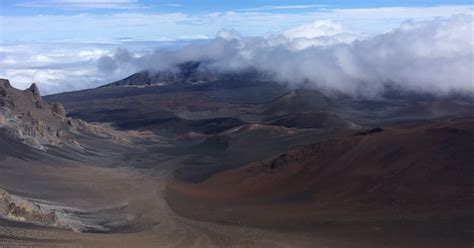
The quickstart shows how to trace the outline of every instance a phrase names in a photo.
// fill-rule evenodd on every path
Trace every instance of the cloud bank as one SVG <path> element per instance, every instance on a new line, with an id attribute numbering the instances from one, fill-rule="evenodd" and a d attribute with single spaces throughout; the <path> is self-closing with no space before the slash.
<path id="1" fill-rule="evenodd" d="M 176 49 L 159 49 L 140 55 L 135 54 L 125 49 L 119 49 L 113 54 L 100 57 L 97 61 L 98 69 L 103 73 L 112 74 L 124 68 L 129 71 L 146 69 L 153 70 L 165 70 L 185 61 L 208 61 L 205 66 L 209 69 L 220 71 L 234 71 L 248 68 L 252 68 L 273 74 L 280 81 L 295 85 L 306 84 L 322 90 L 337 91 L 361 97 L 374 97 L 380 95 L 387 85 L 409 91 L 443 94 L 458 92 L 474 94 L 474 17 L 470 15 L 458 15 L 447 18 L 440 18 L 428 21 L 405 21 L 399 27 L 387 32 L 376 35 L 349 32 L 341 24 L 326 20 L 321 20 L 285 31 L 280 34 L 261 37 L 245 37 L 231 31 L 220 31 L 215 38 L 204 44 L 192 44 Z"/>
<path id="2" fill-rule="evenodd" d="M 143 69 L 161 70 L 169 68 L 178 63 L 190 60 L 208 61 L 207 68 L 220 71 L 231 71 L 251 67 L 274 74 L 279 81 L 288 82 L 295 86 L 305 83 L 320 89 L 344 92 L 355 96 L 370 97 L 378 96 L 387 84 L 405 90 L 443 94 L 454 92 L 474 93 L 473 71 L 474 63 L 474 23 L 472 14 L 456 15 L 449 17 L 407 21 L 388 31 L 372 32 L 355 28 L 352 24 L 357 22 L 340 21 L 337 15 L 359 17 L 367 15 L 377 18 L 375 9 L 332 10 L 330 17 L 295 25 L 280 31 L 264 35 L 242 35 L 235 31 L 221 31 L 212 39 L 187 40 L 206 37 L 197 36 L 181 37 L 185 40 L 160 40 L 156 41 L 137 40 L 128 32 L 119 29 L 121 36 L 113 40 L 97 42 L 87 41 L 10 41 L 0 41 L 0 77 L 9 78 L 14 86 L 25 89 L 33 82 L 37 83 L 44 94 L 95 87 L 118 80 Z M 241 15 L 227 13 L 225 17 L 239 24 L 240 19 L 256 25 L 267 16 L 260 16 L 256 19 L 248 18 L 249 12 Z M 432 14 L 442 10 L 446 13 L 458 11 L 457 7 L 434 7 L 427 11 L 414 11 L 418 16 Z M 394 12 L 393 16 L 403 17 L 402 12 L 409 16 L 414 15 L 409 9 L 397 10 L 385 7 L 384 13 Z M 31 34 L 20 28 L 17 33 Z M 207 22 L 198 22 L 199 26 L 207 26 Z M 117 26 L 109 19 L 109 26 Z M 276 16 L 267 20 L 275 22 Z M 153 29 L 146 27 L 148 33 Z M 97 23 L 91 19 L 89 23 Z M 134 19 L 140 16 L 132 15 Z M 83 32 L 73 32 L 79 35 Z"/>
<path id="3" fill-rule="evenodd" d="M 0 48 L 0 78 L 7 78 L 17 88 L 25 89 L 34 82 L 38 84 L 42 94 L 48 94 L 66 91 L 78 90 L 95 87 L 113 81 L 120 79 L 137 71 L 135 67 L 127 69 L 126 67 L 115 68 L 108 68 L 106 64 L 107 61 L 106 56 L 116 54 L 119 48 L 125 46 L 135 56 L 139 56 L 155 49 L 166 47 L 171 47 L 182 46 L 181 42 L 141 42 L 125 41 L 113 43 L 47 42 L 25 43 L 20 42 L 16 43 L 3 44 Z"/>

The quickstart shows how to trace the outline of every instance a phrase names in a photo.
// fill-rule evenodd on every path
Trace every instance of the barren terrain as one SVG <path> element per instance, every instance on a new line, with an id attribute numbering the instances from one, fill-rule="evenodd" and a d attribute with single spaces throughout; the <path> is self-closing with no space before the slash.
<path id="1" fill-rule="evenodd" d="M 168 83 L 147 83 L 144 73 L 99 88 L 41 97 L 36 87 L 24 90 L 14 89 L 3 79 L 0 148 L 0 246 L 179 247 L 465 247 L 473 245 L 473 197 L 474 106 L 472 98 L 405 97 L 364 100 L 338 94 L 326 94 L 313 89 L 296 90 L 254 74 L 218 76 L 212 75 L 203 76 L 191 71 L 189 82 L 186 73 L 169 79 Z"/>

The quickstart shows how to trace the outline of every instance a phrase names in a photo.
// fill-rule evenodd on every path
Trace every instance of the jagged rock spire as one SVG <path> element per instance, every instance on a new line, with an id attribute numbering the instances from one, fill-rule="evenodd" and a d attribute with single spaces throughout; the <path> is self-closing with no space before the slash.
<path id="1" fill-rule="evenodd" d="M 36 97 L 40 97 L 40 93 L 39 89 L 35 83 L 31 83 L 33 84 L 29 87 L 29 89 L 33 94 Z"/>
<path id="2" fill-rule="evenodd" d="M 5 79 L 0 79 L 0 87 L 7 88 L 11 87 L 9 80 Z"/>

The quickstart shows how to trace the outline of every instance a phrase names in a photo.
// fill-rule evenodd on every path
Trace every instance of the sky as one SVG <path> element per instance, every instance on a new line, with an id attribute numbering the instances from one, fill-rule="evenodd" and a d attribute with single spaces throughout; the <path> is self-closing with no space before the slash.
<path id="1" fill-rule="evenodd" d="M 423 1 L 419 0 L 405 1 L 291 1 L 273 0 L 241 1 L 191 0 L 186 1 L 84 0 L 1 0 L 0 5 L 0 77 L 9 79 L 15 87 L 25 88 L 32 82 L 37 83 L 44 94 L 95 87 L 124 77 L 139 70 L 170 67 L 163 60 L 179 62 L 183 59 L 200 58 L 208 56 L 196 55 L 196 49 L 213 53 L 221 64 L 220 69 L 239 68 L 243 65 L 254 65 L 256 55 L 278 56 L 288 51 L 295 61 L 282 68 L 261 68 L 278 73 L 295 68 L 296 62 L 308 54 L 314 54 L 303 64 L 321 69 L 317 76 L 304 71 L 299 71 L 300 79 L 281 75 L 281 80 L 295 80 L 314 79 L 316 87 L 327 87 L 355 92 L 354 84 L 341 86 L 341 81 L 383 81 L 406 80 L 410 75 L 369 78 L 363 68 L 356 73 L 349 66 L 341 65 L 339 59 L 334 67 L 316 64 L 323 56 L 338 57 L 343 46 L 353 56 L 359 56 L 364 47 L 374 43 L 383 47 L 396 41 L 379 42 L 386 39 L 400 39 L 399 34 L 409 35 L 413 40 L 434 45 L 426 49 L 417 44 L 415 55 L 423 49 L 431 51 L 429 64 L 449 63 L 447 67 L 459 71 L 462 82 L 450 87 L 440 86 L 444 82 L 437 82 L 438 90 L 471 90 L 473 73 L 465 72 L 472 68 L 473 22 L 474 4 L 470 1 Z M 423 90 L 434 87 L 424 81 L 432 78 L 417 78 L 420 88 L 413 83 L 401 85 Z M 226 48 L 226 53 L 218 54 L 207 49 L 218 44 Z M 459 43 L 453 48 L 447 47 L 453 40 Z M 420 56 L 404 58 L 422 61 Z M 385 60 L 386 66 L 399 63 Z M 274 47 L 285 48 L 277 54 Z M 390 71 L 380 70 L 387 75 L 392 75 Z M 463 36 L 453 34 L 462 30 Z M 368 64 L 381 62 L 375 59 Z M 406 30 L 408 26 L 418 31 Z M 417 36 L 425 31 L 425 37 Z M 439 34 L 451 32 L 449 36 Z M 452 78 L 440 77 L 447 81 Z M 288 75 L 297 73 L 291 70 Z M 468 65 L 460 67 L 461 62 Z M 374 83 L 376 89 L 381 86 Z M 336 77 L 337 73 L 345 76 Z"/>

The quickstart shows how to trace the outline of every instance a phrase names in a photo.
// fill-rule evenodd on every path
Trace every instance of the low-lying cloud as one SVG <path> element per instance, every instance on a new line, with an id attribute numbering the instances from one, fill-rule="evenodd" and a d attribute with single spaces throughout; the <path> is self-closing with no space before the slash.
<path id="1" fill-rule="evenodd" d="M 207 61 L 205 66 L 210 69 L 224 72 L 252 68 L 273 74 L 279 81 L 286 82 L 296 86 L 304 83 L 319 89 L 342 92 L 356 96 L 371 97 L 379 95 L 387 85 L 404 90 L 440 94 L 459 92 L 474 94 L 474 17 L 470 15 L 458 15 L 448 18 L 442 18 L 426 21 L 405 21 L 396 29 L 377 35 L 350 32 L 340 24 L 325 20 L 302 26 L 274 35 L 263 37 L 244 37 L 233 31 L 222 31 L 212 40 L 203 44 L 192 44 L 176 49 L 159 49 L 139 55 L 124 49 L 119 49 L 113 54 L 101 57 L 97 62 L 99 70 L 103 73 L 114 73 L 123 69 L 136 71 L 144 69 L 159 71 L 172 68 L 176 64 L 188 61 Z"/>
<path id="2" fill-rule="evenodd" d="M 323 90 L 344 92 L 355 96 L 368 97 L 380 96 L 386 85 L 405 90 L 441 94 L 453 92 L 462 92 L 466 94 L 474 94 L 474 15 L 457 15 L 450 17 L 433 19 L 422 21 L 404 21 L 400 26 L 389 31 L 377 34 L 361 32 L 346 23 L 333 21 L 328 19 L 315 21 L 279 32 L 263 36 L 244 36 L 234 31 L 221 31 L 212 39 L 172 41 L 136 41 L 127 39 L 101 43 L 60 41 L 50 42 L 3 42 L 0 46 L 0 77 L 8 78 L 15 87 L 26 88 L 33 82 L 37 83 L 44 94 L 95 87 L 118 80 L 138 71 L 146 69 L 155 71 L 169 69 L 175 65 L 187 61 L 205 61 L 207 69 L 222 71 L 236 71 L 250 67 L 273 74 L 280 82 L 287 82 L 296 87 L 303 83 Z"/>
<path id="3" fill-rule="evenodd" d="M 43 95 L 48 94 L 66 91 L 78 90 L 95 87 L 120 79 L 136 72 L 137 67 L 130 67 L 128 71 L 124 65 L 119 68 L 115 67 L 115 60 L 107 59 L 110 56 L 114 54 L 117 59 L 127 59 L 119 57 L 120 47 L 125 46 L 136 56 L 147 53 L 159 47 L 177 46 L 177 42 L 132 42 L 108 43 L 51 42 L 27 42 L 25 43 L 19 42 L 4 44 L 0 45 L 0 77 L 9 79 L 13 86 L 23 89 L 28 88 L 32 82 L 37 83 Z"/>

